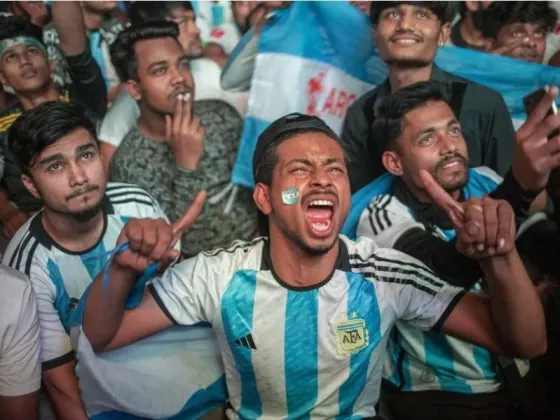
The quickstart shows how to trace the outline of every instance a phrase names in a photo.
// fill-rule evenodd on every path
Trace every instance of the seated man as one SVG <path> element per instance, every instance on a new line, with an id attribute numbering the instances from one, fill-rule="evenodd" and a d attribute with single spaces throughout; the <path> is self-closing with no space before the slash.
<path id="1" fill-rule="evenodd" d="M 471 258 L 471 253 L 460 249 L 452 221 L 445 210 L 441 210 L 426 191 L 419 175 L 422 170 L 428 171 L 442 188 L 459 202 L 488 195 L 507 200 L 513 207 L 518 225 L 527 218 L 530 204 L 543 187 L 553 166 L 560 166 L 560 158 L 548 164 L 548 169 L 542 168 L 544 183 L 527 173 L 532 166 L 518 160 L 526 148 L 516 151 L 516 162 L 504 181 L 489 168 L 468 169 L 468 152 L 460 125 L 438 83 L 421 82 L 400 90 L 382 103 L 372 130 L 383 151 L 383 163 L 390 174 L 371 184 L 373 199 L 360 218 L 357 235 L 373 238 L 379 246 L 397 249 L 419 259 L 439 275 L 456 284 L 476 290 L 486 287 L 490 284 L 477 281 L 485 276 L 477 261 Z M 495 357 L 488 351 L 437 332 L 421 332 L 403 324 L 397 324 L 398 333 L 392 338 L 385 373 L 388 406 L 395 420 L 416 418 L 461 419 L 515 419 L 518 414 L 526 415 L 509 400 L 511 390 L 503 387 L 509 378 L 496 366 Z M 557 238 L 555 249 L 538 248 L 541 253 L 547 255 L 552 267 L 560 249 L 560 244 Z M 538 135 L 526 141 L 526 146 L 539 141 Z M 525 374 L 529 368 L 520 364 L 521 375 Z M 550 123 L 560 127 L 560 117 Z M 518 145 L 522 142 L 522 128 L 518 134 Z M 546 152 L 553 158 L 557 150 Z M 491 255 L 497 250 L 487 249 Z M 548 96 L 548 105 L 554 100 Z"/>
<path id="2" fill-rule="evenodd" d="M 40 327 L 43 380 L 59 419 L 77 420 L 86 418 L 74 369 L 74 350 L 76 343 L 71 343 L 69 333 L 71 328 L 79 323 L 80 312 L 78 308 L 83 294 L 109 258 L 106 251 L 112 249 L 126 221 L 132 218 L 166 219 L 164 212 L 150 195 L 135 185 L 107 183 L 105 177 L 94 126 L 79 105 L 60 102 L 48 102 L 24 113 L 12 126 L 9 133 L 9 146 L 23 173 L 22 180 L 31 193 L 43 202 L 44 207 L 21 228 L 11 241 L 3 260 L 4 264 L 24 273 L 30 278 L 37 300 Z M 179 372 L 183 372 L 179 356 L 171 357 L 172 342 L 168 339 L 166 355 L 159 370 L 170 378 L 169 364 L 165 370 L 165 359 Z M 126 357 L 117 355 L 122 360 L 113 367 L 117 373 L 128 370 L 147 373 Z M 129 396 L 121 392 L 99 399 L 107 406 Z M 95 378 L 86 377 L 81 384 L 82 392 L 91 391 L 91 383 Z M 210 342 L 208 350 L 211 354 L 212 338 L 200 337 L 202 343 Z M 152 369 L 154 365 L 148 362 L 145 369 Z M 180 352 L 186 354 L 184 342 Z M 152 382 L 159 383 L 152 374 Z"/>
<path id="3" fill-rule="evenodd" d="M 237 93 L 227 92 L 221 89 L 219 78 L 221 73 L 219 66 L 212 60 L 202 57 L 202 47 L 199 29 L 195 20 L 195 14 L 190 1 L 140 1 L 133 3 L 131 10 L 131 22 L 133 27 L 163 20 L 174 22 L 178 25 L 179 33 L 178 37 L 179 42 L 190 61 L 189 65 L 196 85 L 195 100 L 204 99 L 220 99 L 232 105 L 241 115 L 245 114 L 248 96 L 243 93 Z M 99 132 L 105 163 L 109 165 L 114 151 L 120 144 L 125 136 L 136 124 L 140 115 L 140 109 L 137 103 L 125 90 L 121 90 L 111 108 L 104 119 Z"/>
<path id="4" fill-rule="evenodd" d="M 477 24 L 485 40 L 485 50 L 494 53 L 534 63 L 542 64 L 545 54 L 547 35 L 552 31 L 558 19 L 558 12 L 547 2 L 541 2 L 523 1 L 511 2 L 495 1 L 485 9 L 478 12 L 481 16 L 477 20 Z"/>
<path id="5" fill-rule="evenodd" d="M 427 184 L 442 206 L 450 201 L 462 212 L 457 218 L 458 245 L 467 252 L 475 243 L 497 249 L 493 255 L 478 250 L 473 254 L 488 279 L 490 297 L 468 293 L 441 280 L 417 260 L 397 251 L 378 247 L 372 239 L 364 238 L 354 243 L 339 233 L 350 206 L 350 188 L 341 141 L 321 119 L 293 113 L 272 123 L 259 137 L 252 164 L 256 185 L 253 197 L 259 209 L 261 238 L 251 243 L 196 256 L 166 269 L 160 277 L 153 280 L 138 307 L 125 311 L 125 301 L 138 276 L 151 261 L 160 261 L 163 268 L 173 257 L 173 228 L 163 221 L 133 220 L 126 225 L 117 243 L 129 243 L 129 249 L 117 255 L 108 270 L 109 285 L 104 291 L 102 275 L 97 277 L 87 298 L 82 329 L 96 351 L 115 350 L 176 324 L 189 325 L 210 321 L 217 335 L 224 364 L 231 408 L 239 418 L 359 418 L 376 416 L 385 344 L 394 325 L 399 320 L 416 328 L 439 330 L 501 353 L 533 358 L 547 349 L 542 306 L 514 247 L 515 227 L 511 207 L 504 201 L 471 199 L 461 204 Z M 470 207 L 479 205 L 483 212 L 495 212 L 495 217 L 482 218 Z M 490 232 L 497 227 L 499 235 Z"/>
<path id="6" fill-rule="evenodd" d="M 131 96 L 138 102 L 141 112 L 138 124 L 128 133 L 113 156 L 110 166 L 110 177 L 112 181 L 135 183 L 152 194 L 172 221 L 176 221 L 200 189 L 206 189 L 209 197 L 201 219 L 183 239 L 182 250 L 188 255 L 194 255 L 204 249 L 227 246 L 237 239 L 251 239 L 256 233 L 256 212 L 250 190 L 230 184 L 231 173 L 240 141 L 242 120 L 234 108 L 224 102 L 216 100 L 192 101 L 196 88 L 189 67 L 189 61 L 177 38 L 179 34 L 176 23 L 161 21 L 128 28 L 121 33 L 113 46 L 115 64 Z"/>
<path id="7" fill-rule="evenodd" d="M 373 26 L 373 37 L 381 58 L 388 66 L 389 75 L 386 81 L 360 98 L 350 106 L 345 121 L 342 136 L 343 145 L 349 158 L 349 174 L 353 193 L 387 171 L 381 161 L 382 152 L 371 132 L 378 108 L 383 99 L 402 88 L 420 81 L 434 80 L 444 83 L 452 96 L 452 106 L 462 125 L 469 153 L 471 166 L 488 166 L 502 176 L 511 167 L 514 136 L 514 130 L 509 112 L 500 94 L 488 88 L 444 72 L 433 63 L 439 46 L 443 46 L 449 37 L 450 2 L 424 2 L 376 1 L 372 3 L 371 19 Z"/>
<path id="8" fill-rule="evenodd" d="M 39 392 L 41 377 L 39 358 L 40 349 L 39 332 L 39 321 L 37 315 L 35 296 L 27 278 L 22 274 L 10 268 L 0 264 L 0 418 L 8 420 L 29 420 L 38 418 Z"/>
<path id="9" fill-rule="evenodd" d="M 0 114 L 0 154 L 4 155 L 5 165 L 3 173 L 0 173 L 1 182 L 0 193 L 0 222 L 3 227 L 3 232 L 9 239 L 32 213 L 37 211 L 42 207 L 42 202 L 29 193 L 22 183 L 20 170 L 6 146 L 6 134 L 11 125 L 20 115 L 22 111 L 31 109 L 43 102 L 57 100 L 67 101 L 72 100 L 83 104 L 91 110 L 92 116 L 101 117 L 106 109 L 106 94 L 102 75 L 89 50 L 82 19 L 80 5 L 74 2 L 53 2 L 52 9 L 54 23 L 58 29 L 62 49 L 72 72 L 72 84 L 59 91 L 51 78 L 53 68 L 49 63 L 40 28 L 18 17 L 0 18 L 0 81 L 13 89 L 19 103 Z"/>

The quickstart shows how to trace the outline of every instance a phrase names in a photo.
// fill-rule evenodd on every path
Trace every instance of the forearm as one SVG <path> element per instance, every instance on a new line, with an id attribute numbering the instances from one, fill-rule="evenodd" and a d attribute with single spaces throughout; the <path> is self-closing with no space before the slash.
<path id="1" fill-rule="evenodd" d="M 86 30 L 80 4 L 76 1 L 68 2 L 58 2 L 56 1 L 52 3 L 52 11 L 53 21 L 59 36 L 61 48 L 65 56 L 75 56 L 84 52 L 87 47 L 87 41 Z"/>
<path id="2" fill-rule="evenodd" d="M 39 391 L 36 391 L 29 394 L 11 397 L 6 397 L 0 396 L 0 413 L 5 419 L 16 420 L 35 420 L 39 419 Z"/>
<path id="3" fill-rule="evenodd" d="M 525 191 L 515 179 L 511 170 L 506 173 L 503 181 L 489 196 L 495 199 L 501 199 L 507 201 L 511 206 L 514 212 L 516 224 L 517 227 L 529 217 L 531 205 L 537 196 L 534 192 Z"/>
<path id="4" fill-rule="evenodd" d="M 532 358 L 543 354 L 546 350 L 546 331 L 544 314 L 541 302 L 536 289 L 530 279 L 516 250 L 506 256 L 489 258 L 480 262 L 487 282 L 490 299 L 490 310 L 493 324 L 499 337 L 500 342 L 505 350 L 519 357 Z"/>
<path id="5" fill-rule="evenodd" d="M 125 310 L 125 302 L 135 283 L 137 275 L 127 270 L 122 270 L 112 264 L 109 270 L 109 280 L 107 285 L 107 290 L 104 290 L 103 277 L 103 272 L 99 274 L 94 282 L 88 295 L 83 320 L 83 330 L 89 341 L 95 352 L 104 351 L 116 334 L 121 324 Z"/>
<path id="6" fill-rule="evenodd" d="M 73 371 L 74 367 L 74 362 L 68 366 L 64 365 L 53 369 L 53 371 L 58 370 L 59 372 L 46 371 L 43 375 L 45 387 L 53 406 L 58 420 L 86 420 L 88 419 L 82 402 L 77 379 Z"/>

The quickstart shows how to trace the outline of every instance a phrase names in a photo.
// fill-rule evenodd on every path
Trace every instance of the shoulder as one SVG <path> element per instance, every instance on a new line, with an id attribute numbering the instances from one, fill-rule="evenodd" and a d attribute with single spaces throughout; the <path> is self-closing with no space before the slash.
<path id="1" fill-rule="evenodd" d="M 365 93 L 350 105 L 347 115 L 346 119 L 353 118 L 359 118 L 357 117 L 365 118 L 364 113 L 364 107 L 368 101 L 373 100 L 378 95 L 379 87 L 377 87 Z"/>
<path id="2" fill-rule="evenodd" d="M 116 214 L 132 217 L 145 217 L 146 213 L 153 213 L 153 209 L 158 207 L 156 200 L 147 192 L 143 189 L 133 184 L 114 182 L 107 183 L 106 193 L 105 193 L 109 201 L 112 205 Z"/>
<path id="3" fill-rule="evenodd" d="M 497 91 L 488 87 L 472 81 L 465 80 L 466 85 L 465 96 L 468 96 L 472 100 L 465 103 L 468 107 L 472 103 L 474 109 L 478 108 L 482 110 L 487 109 L 490 107 L 498 107 L 506 108 L 506 106 L 502 95 Z"/>
<path id="4" fill-rule="evenodd" d="M 38 257 L 37 249 L 43 241 L 42 233 L 37 227 L 40 222 L 40 212 L 27 221 L 16 233 L 9 243 L 3 258 L 3 264 L 28 275 L 31 269 L 31 265 L 35 264 Z"/>
<path id="5" fill-rule="evenodd" d="M 492 187 L 492 189 L 503 182 L 503 178 L 491 168 L 484 166 L 479 166 L 481 167 L 471 168 L 471 176 L 476 180 L 484 183 Z"/>
<path id="6" fill-rule="evenodd" d="M 10 267 L 0 263 L 0 287 L 2 291 L 1 297 L 4 302 L 15 298 L 21 301 L 21 297 L 25 292 L 31 288 L 29 278 L 22 273 Z"/>
<path id="7" fill-rule="evenodd" d="M 199 116 L 203 123 L 208 123 L 217 122 L 225 120 L 228 122 L 241 123 L 242 119 L 238 111 L 233 106 L 226 102 L 218 99 L 204 99 L 195 101 L 194 106 L 194 114 Z"/>
<path id="8" fill-rule="evenodd" d="M 7 134 L 8 130 L 15 121 L 21 115 L 22 111 L 20 105 L 16 104 L 0 113 L 0 134 L 5 133 Z"/>

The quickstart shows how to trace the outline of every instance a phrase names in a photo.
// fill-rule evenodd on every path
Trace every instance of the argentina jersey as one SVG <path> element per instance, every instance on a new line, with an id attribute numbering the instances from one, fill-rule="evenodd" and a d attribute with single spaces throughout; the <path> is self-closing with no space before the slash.
<path id="1" fill-rule="evenodd" d="M 341 235 L 337 261 L 331 275 L 321 283 L 305 288 L 296 288 L 285 283 L 276 274 L 270 256 L 268 239 L 260 238 L 249 244 L 239 243 L 229 249 L 205 253 L 175 265 L 149 286 L 155 300 L 166 315 L 177 325 L 190 325 L 210 321 L 217 336 L 225 371 L 232 418 L 248 419 L 345 418 L 371 417 L 376 414 L 375 406 L 379 398 L 383 359 L 389 333 L 397 320 L 424 330 L 440 327 L 450 311 L 464 292 L 443 282 L 418 261 L 395 250 L 381 249 L 371 240 L 364 238 L 355 243 Z"/>
<path id="2" fill-rule="evenodd" d="M 435 331 L 424 332 L 399 322 L 389 341 L 387 357 L 384 364 L 384 378 L 393 386 L 404 391 L 421 391 L 438 390 L 463 393 L 486 393 L 498 390 L 502 385 L 495 358 L 485 349 Z M 372 197 L 366 209 L 361 213 L 356 235 L 369 237 L 375 240 L 380 246 L 392 248 L 404 233 L 414 228 L 427 229 L 408 206 L 392 193 L 392 188 L 387 184 L 384 191 L 376 190 L 377 195 Z M 501 177 L 489 168 L 482 167 L 469 169 L 468 183 L 462 191 L 462 196 L 466 200 L 472 197 L 482 197 L 493 191 L 502 181 Z M 451 229 L 443 229 L 437 226 L 430 226 L 432 234 L 445 241 L 449 241 L 455 238 L 455 231 Z M 528 364 L 516 360 L 519 370 L 524 375 L 528 370 Z M 473 285 L 472 292 L 481 292 L 481 282 Z"/>

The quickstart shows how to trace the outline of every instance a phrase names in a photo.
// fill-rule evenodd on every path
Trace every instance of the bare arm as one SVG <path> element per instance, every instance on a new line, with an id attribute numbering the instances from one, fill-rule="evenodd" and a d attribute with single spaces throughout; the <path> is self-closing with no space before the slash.
<path id="1" fill-rule="evenodd" d="M 48 394 L 55 410 L 58 420 L 87 420 L 87 416 L 81 398 L 77 378 L 74 372 L 75 362 L 73 361 L 59 366 L 50 370 L 43 372 L 43 381 Z"/>
<path id="2" fill-rule="evenodd" d="M 60 46 L 65 56 L 78 56 L 87 49 L 88 43 L 84 21 L 80 4 L 76 1 L 68 2 L 60 2 L 56 1 L 52 3 L 52 13 L 53 21 L 59 36 Z"/>
<path id="3" fill-rule="evenodd" d="M 512 357 L 533 358 L 541 355 L 546 351 L 547 343 L 544 315 L 540 299 L 526 272 L 517 252 L 504 257 L 495 257 L 481 264 L 488 283 L 489 296 L 467 293 L 451 313 L 442 326 L 442 331 L 448 334 L 484 347 L 496 353 Z"/>
<path id="4" fill-rule="evenodd" d="M 29 394 L 12 397 L 8 397 L 0 396 L 0 413 L 5 419 L 16 420 L 37 420 L 39 412 L 38 408 L 39 406 L 39 391 L 36 391 Z"/>

